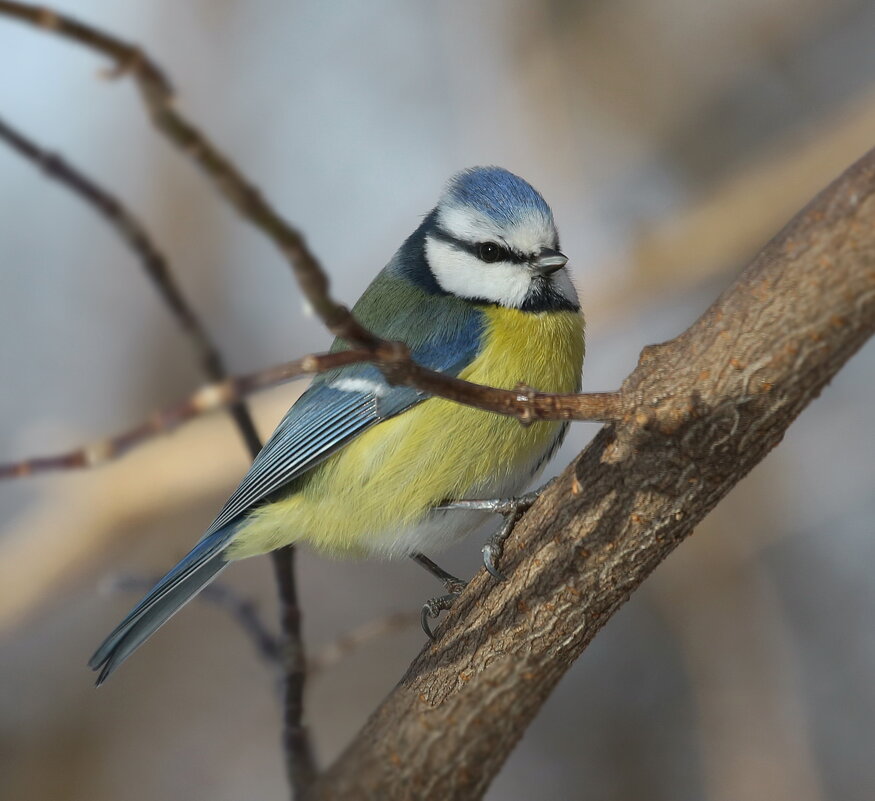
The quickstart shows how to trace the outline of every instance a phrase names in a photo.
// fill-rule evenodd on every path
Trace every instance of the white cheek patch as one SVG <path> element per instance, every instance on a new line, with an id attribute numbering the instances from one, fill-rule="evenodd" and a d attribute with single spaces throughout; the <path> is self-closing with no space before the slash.
<path id="1" fill-rule="evenodd" d="M 509 307 L 519 307 L 523 304 L 531 284 L 531 275 L 527 265 L 508 262 L 484 263 L 475 256 L 448 243 L 428 236 L 426 240 L 426 255 L 434 278 L 443 290 L 457 296 L 472 299 L 481 299 Z"/>
<path id="2" fill-rule="evenodd" d="M 329 384 L 330 387 L 344 392 L 349 392 L 371 394 L 377 397 L 381 397 L 387 393 L 387 386 L 374 381 L 362 378 L 341 378 Z"/>

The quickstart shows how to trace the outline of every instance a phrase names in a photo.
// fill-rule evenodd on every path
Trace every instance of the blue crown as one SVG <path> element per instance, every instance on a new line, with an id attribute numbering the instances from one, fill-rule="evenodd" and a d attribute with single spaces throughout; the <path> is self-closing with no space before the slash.
<path id="1" fill-rule="evenodd" d="M 492 166 L 470 168 L 459 173 L 450 180 L 445 197 L 446 202 L 473 207 L 500 224 L 513 225 L 534 214 L 542 216 L 547 220 L 552 221 L 552 212 L 543 197 L 525 180 L 502 168 Z"/>

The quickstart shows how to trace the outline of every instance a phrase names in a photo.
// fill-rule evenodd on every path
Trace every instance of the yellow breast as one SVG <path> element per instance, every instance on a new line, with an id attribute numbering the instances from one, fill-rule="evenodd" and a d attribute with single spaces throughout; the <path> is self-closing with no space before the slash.
<path id="1" fill-rule="evenodd" d="M 495 488 L 512 486 L 515 477 L 526 473 L 525 480 L 556 439 L 560 423 L 542 421 L 523 428 L 515 419 L 434 397 L 368 430 L 310 472 L 293 495 L 259 509 L 238 535 L 228 552 L 230 558 L 243 558 L 301 540 L 335 555 L 377 550 L 369 540 L 400 536 L 425 516 L 430 508 L 444 500 L 472 497 Z M 459 376 L 473 382 L 512 390 L 519 382 L 545 392 L 573 393 L 579 389 L 584 350 L 583 319 L 578 313 L 568 311 L 532 313 L 494 306 L 485 311 L 487 322 L 481 353 Z"/>
<path id="2" fill-rule="evenodd" d="M 582 314 L 571 311 L 532 313 L 501 307 L 491 307 L 486 310 L 487 326 L 484 338 L 485 344 L 479 356 L 459 376 L 473 382 L 510 389 L 520 382 L 544 392 L 574 392 L 579 389 L 584 351 L 584 330 Z"/>

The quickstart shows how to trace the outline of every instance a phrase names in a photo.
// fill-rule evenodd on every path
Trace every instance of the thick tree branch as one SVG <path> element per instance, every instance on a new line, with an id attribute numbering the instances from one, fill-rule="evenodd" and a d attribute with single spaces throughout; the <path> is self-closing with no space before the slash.
<path id="1" fill-rule="evenodd" d="M 496 390 L 470 385 L 415 365 L 403 344 L 382 341 L 359 325 L 347 308 L 331 299 L 326 277 L 299 235 L 205 136 L 173 107 L 170 85 L 158 67 L 136 47 L 46 9 L 0 0 L 0 12 L 82 44 L 113 59 L 117 74 L 131 73 L 157 128 L 200 165 L 226 199 L 275 243 L 292 267 L 307 300 L 332 333 L 365 350 L 391 381 L 522 419 L 614 419 L 524 519 L 505 551 L 512 580 L 498 586 L 478 575 L 449 616 L 443 639 L 420 655 L 402 681 L 331 771 L 312 788 L 311 798 L 451 798 L 480 796 L 555 683 L 602 625 L 637 586 L 732 486 L 778 442 L 789 424 L 875 328 L 875 157 L 871 153 L 793 221 L 693 327 L 672 342 L 647 349 L 620 392 L 593 396 L 544 396 L 526 389 Z M 297 609 L 289 603 L 283 624 L 289 633 L 298 631 Z M 302 675 L 303 659 L 293 653 L 286 662 L 290 677 Z M 286 716 L 296 712 L 287 695 Z"/>
<path id="2" fill-rule="evenodd" d="M 307 799 L 468 799 L 480 797 L 556 683 L 607 620 L 651 572 L 735 484 L 781 440 L 788 426 L 875 330 L 875 151 L 871 151 L 793 219 L 693 326 L 672 341 L 644 349 L 638 366 L 625 382 L 621 393 L 636 402 L 637 411 L 624 421 L 606 427 L 525 516 L 507 544 L 504 559 L 511 580 L 496 584 L 481 570 L 450 612 L 437 643 L 426 647 L 334 766 L 314 786 Z"/>

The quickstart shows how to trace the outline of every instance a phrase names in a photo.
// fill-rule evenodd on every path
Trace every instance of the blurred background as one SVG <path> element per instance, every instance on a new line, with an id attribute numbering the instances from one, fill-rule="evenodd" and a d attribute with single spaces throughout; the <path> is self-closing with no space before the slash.
<path id="1" fill-rule="evenodd" d="M 57 7 L 143 45 L 171 73 L 181 104 L 301 230 L 329 270 L 338 296 L 351 303 L 435 201 L 447 176 L 467 165 L 496 163 L 518 172 L 541 190 L 554 210 L 589 322 L 585 388 L 612 390 L 634 366 L 641 346 L 674 337 L 695 319 L 765 241 L 812 195 L 875 143 L 875 3 L 870 0 L 549 0 L 422 3 L 206 0 L 58 0 Z M 488 799 L 863 801 L 875 786 L 875 524 L 873 405 L 875 350 L 870 342 L 793 426 L 781 446 L 736 489 L 609 623 L 555 692 L 491 788 Z M 111 589 L 119 576 L 154 577 L 190 548 L 247 466 L 246 454 L 226 416 L 201 419 L 100 470 L 5 482 L 0 491 L 0 799 L 228 799 L 285 797 L 276 679 L 227 613 L 204 601 L 189 606 L 97 693 L 85 659 L 140 594 Z M 0 462 L 66 449 L 134 424 L 203 383 L 194 355 L 131 254 L 91 209 L 0 145 Z M 149 128 L 130 81 L 106 81 L 100 60 L 83 50 L 0 17 L 0 116 L 116 192 L 146 222 L 235 372 L 251 371 L 328 345 L 327 333 L 305 313 L 287 267 L 268 243 L 234 216 L 190 164 Z M 304 551 L 298 558 L 306 643 L 317 656 L 351 629 L 418 606 L 440 588 L 413 564 L 329 562 Z M 337 755 L 424 643 L 420 630 L 410 624 L 375 638 L 309 680 L 306 713 L 323 765 Z M 272 625 L 276 604 L 269 559 L 241 563 L 222 579 L 239 596 L 254 599 Z M 266 435 L 303 386 L 297 383 L 260 395 L 254 409 Z M 481 536 L 440 560 L 462 576 L 476 570 Z M 576 424 L 551 470 L 558 471 L 595 434 L 594 424 Z"/>

